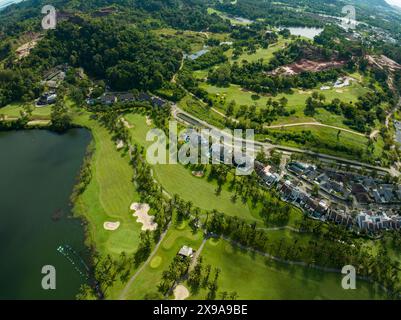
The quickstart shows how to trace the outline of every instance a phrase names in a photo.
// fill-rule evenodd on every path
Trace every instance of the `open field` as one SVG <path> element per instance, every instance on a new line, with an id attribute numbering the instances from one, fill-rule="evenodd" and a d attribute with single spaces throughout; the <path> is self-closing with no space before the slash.
<path id="1" fill-rule="evenodd" d="M 370 140 L 366 137 L 347 132 L 342 131 L 337 140 L 338 130 L 326 127 L 310 126 L 295 126 L 293 127 L 284 127 L 280 129 L 269 129 L 270 133 L 300 133 L 303 131 L 310 131 L 317 140 L 331 146 L 344 146 L 350 149 L 365 151 L 367 148 L 368 140 Z M 280 140 L 279 144 L 295 147 L 307 148 L 311 150 L 329 154 L 333 153 L 333 149 L 328 149 L 315 145 L 313 141 L 309 142 L 305 145 L 299 144 L 293 141 Z M 377 158 L 381 156 L 383 149 L 382 139 L 379 139 L 375 146 L 374 154 Z M 338 154 L 342 155 L 347 158 L 350 156 L 346 154 L 343 154 L 338 150 Z"/>
<path id="2" fill-rule="evenodd" d="M 229 49 L 225 54 L 229 58 L 231 63 L 237 61 L 241 66 L 245 60 L 249 63 L 258 61 L 263 58 L 263 62 L 266 63 L 270 61 L 274 57 L 274 53 L 280 50 L 284 49 L 291 40 L 280 37 L 277 43 L 272 44 L 267 48 L 258 48 L 255 53 L 249 54 L 245 52 L 235 60 L 233 58 L 233 49 Z"/>
<path id="3" fill-rule="evenodd" d="M 186 49 L 187 53 L 193 53 L 198 51 L 202 49 L 205 43 L 208 38 L 212 38 L 217 39 L 223 42 L 229 40 L 229 34 L 225 33 L 200 32 L 185 30 L 178 30 L 171 28 L 163 28 L 151 31 L 155 34 L 161 37 L 166 41 L 176 41 L 180 47 L 184 44 Z"/>
<path id="4" fill-rule="evenodd" d="M 224 13 L 215 9 L 211 8 L 208 8 L 208 13 L 211 14 L 216 14 L 222 18 L 223 19 L 230 20 L 231 24 L 234 25 L 238 25 L 245 26 L 251 24 L 251 21 L 235 19 L 234 17 L 230 17 Z"/>
<path id="5" fill-rule="evenodd" d="M 219 195 L 216 194 L 217 184 L 214 182 L 207 181 L 207 177 L 201 178 L 193 176 L 190 169 L 186 168 L 180 164 L 172 165 L 165 165 L 159 164 L 153 166 L 154 174 L 156 179 L 170 195 L 177 194 L 186 201 L 191 201 L 193 205 L 204 210 L 211 210 L 215 209 L 229 215 L 238 216 L 247 219 L 256 220 L 248 205 L 242 203 L 239 199 L 235 203 L 231 200 L 232 194 L 225 186 Z M 151 143 L 146 141 L 146 133 L 151 128 L 147 126 L 145 117 L 137 114 L 129 114 L 124 116 L 128 122 L 134 126 L 130 131 L 132 135 L 133 141 L 141 145 L 146 146 Z"/>
<path id="6" fill-rule="evenodd" d="M 5 115 L 8 117 L 12 118 L 16 118 L 20 117 L 20 112 L 22 112 L 23 108 L 21 103 L 13 103 L 0 109 L 0 115 Z M 35 120 L 43 120 L 48 119 L 50 118 L 51 110 L 51 106 L 37 107 L 35 107 L 33 103 L 32 106 L 32 119 Z"/>
<path id="7" fill-rule="evenodd" d="M 292 94 L 280 94 L 275 97 L 258 95 L 252 92 L 240 88 L 240 86 L 234 85 L 227 87 L 218 87 L 205 83 L 201 83 L 200 87 L 206 90 L 218 105 L 221 105 L 223 110 L 230 101 L 235 101 L 238 109 L 241 105 L 245 105 L 249 106 L 254 105 L 258 108 L 265 107 L 270 97 L 274 101 L 278 101 L 284 97 L 288 100 L 287 110 L 295 110 L 295 114 L 289 117 L 281 117 L 271 124 L 276 124 L 293 123 L 309 121 L 314 119 L 325 124 L 336 125 L 347 128 L 342 122 L 343 117 L 332 114 L 324 110 L 320 110 L 315 118 L 304 116 L 305 101 L 312 95 L 313 91 L 324 93 L 327 102 L 337 98 L 345 102 L 356 102 L 358 97 L 369 91 L 358 83 L 353 83 L 349 87 L 341 89 L 341 94 L 332 89 L 323 91 L 317 90 L 311 90 L 307 91 L 297 90 Z M 319 117 L 319 113 L 325 115 L 324 117 Z"/>
<path id="8" fill-rule="evenodd" d="M 325 272 L 298 266 L 291 266 L 275 262 L 257 254 L 246 252 L 234 246 L 223 240 L 209 239 L 202 253 L 204 265 L 209 264 L 222 270 L 218 282 L 218 292 L 238 292 L 238 299 L 313 299 L 317 300 L 326 299 L 380 299 L 385 297 L 375 292 L 373 285 L 357 280 L 357 290 L 343 290 L 341 286 L 342 275 L 338 274 Z M 203 299 L 206 295 L 205 290 L 201 290 L 197 295 L 189 297 L 191 299 Z M 221 298 L 218 293 L 217 299 Z"/>

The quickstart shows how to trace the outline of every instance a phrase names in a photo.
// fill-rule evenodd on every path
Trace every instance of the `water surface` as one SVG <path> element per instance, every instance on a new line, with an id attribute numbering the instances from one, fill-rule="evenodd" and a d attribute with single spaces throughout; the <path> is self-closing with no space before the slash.
<path id="1" fill-rule="evenodd" d="M 85 282 L 85 266 L 81 260 L 81 256 L 85 261 L 88 256 L 88 251 L 84 244 L 84 229 L 80 220 L 71 218 L 69 198 L 91 137 L 89 131 L 82 129 L 73 129 L 62 135 L 43 130 L 0 132 L 0 299 L 74 299 L 80 285 Z M 56 269 L 56 290 L 46 291 L 41 288 L 42 275 L 41 270 L 44 265 L 53 265 Z M 65 256 L 57 250 L 61 247 L 65 250 Z"/>

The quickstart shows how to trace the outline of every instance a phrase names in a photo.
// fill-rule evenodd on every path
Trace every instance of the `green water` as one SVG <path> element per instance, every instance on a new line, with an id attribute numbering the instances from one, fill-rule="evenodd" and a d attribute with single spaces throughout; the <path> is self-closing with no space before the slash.
<path id="1" fill-rule="evenodd" d="M 82 129 L 73 129 L 62 135 L 42 130 L 10 132 L 0 132 L 0 299 L 74 299 L 80 285 L 87 281 L 75 268 L 85 271 L 85 266 L 80 263 L 80 256 L 85 260 L 88 256 L 88 250 L 84 245 L 84 229 L 80 220 L 72 218 L 69 203 L 69 198 L 91 137 L 89 131 Z M 44 265 L 53 265 L 56 269 L 56 290 L 43 290 L 41 284 L 43 276 L 41 270 Z M 72 262 L 56 250 L 61 245 L 69 245 L 76 252 L 68 254 Z"/>

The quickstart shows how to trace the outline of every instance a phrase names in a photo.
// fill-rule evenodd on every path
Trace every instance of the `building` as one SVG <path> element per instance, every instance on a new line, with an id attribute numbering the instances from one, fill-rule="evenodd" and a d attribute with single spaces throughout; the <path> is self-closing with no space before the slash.
<path id="1" fill-rule="evenodd" d="M 185 245 L 179 250 L 178 255 L 179 255 L 183 257 L 190 258 L 192 258 L 194 254 L 194 250 L 192 248 Z"/>
<path id="2" fill-rule="evenodd" d="M 265 183 L 266 185 L 270 187 L 274 184 L 280 181 L 280 175 L 274 172 L 272 172 L 272 170 L 271 166 L 265 166 L 261 163 L 257 161 L 254 162 L 256 172 L 259 176 Z"/>
<path id="3" fill-rule="evenodd" d="M 152 97 L 151 100 L 152 105 L 158 107 L 163 107 L 166 103 L 166 101 L 160 98 L 156 97 Z"/>
<path id="4" fill-rule="evenodd" d="M 111 105 L 117 102 L 117 96 L 113 94 L 105 93 L 107 94 L 105 94 L 99 98 L 99 102 L 103 104 L 110 105 Z"/>
<path id="5" fill-rule="evenodd" d="M 50 91 L 45 93 L 38 99 L 37 106 L 44 106 L 54 104 L 57 100 L 57 95 L 54 91 Z"/>
<path id="6" fill-rule="evenodd" d="M 136 100 L 134 95 L 131 93 L 122 93 L 118 95 L 118 101 L 124 103 L 130 102 L 134 102 Z"/>

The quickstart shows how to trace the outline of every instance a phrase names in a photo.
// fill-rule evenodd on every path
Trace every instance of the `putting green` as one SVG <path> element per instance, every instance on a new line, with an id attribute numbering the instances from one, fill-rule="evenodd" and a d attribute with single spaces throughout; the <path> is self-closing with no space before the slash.
<path id="1" fill-rule="evenodd" d="M 153 269 L 155 269 L 159 267 L 161 265 L 162 261 L 162 257 L 160 256 L 156 256 L 151 260 L 150 265 L 150 267 Z"/>

